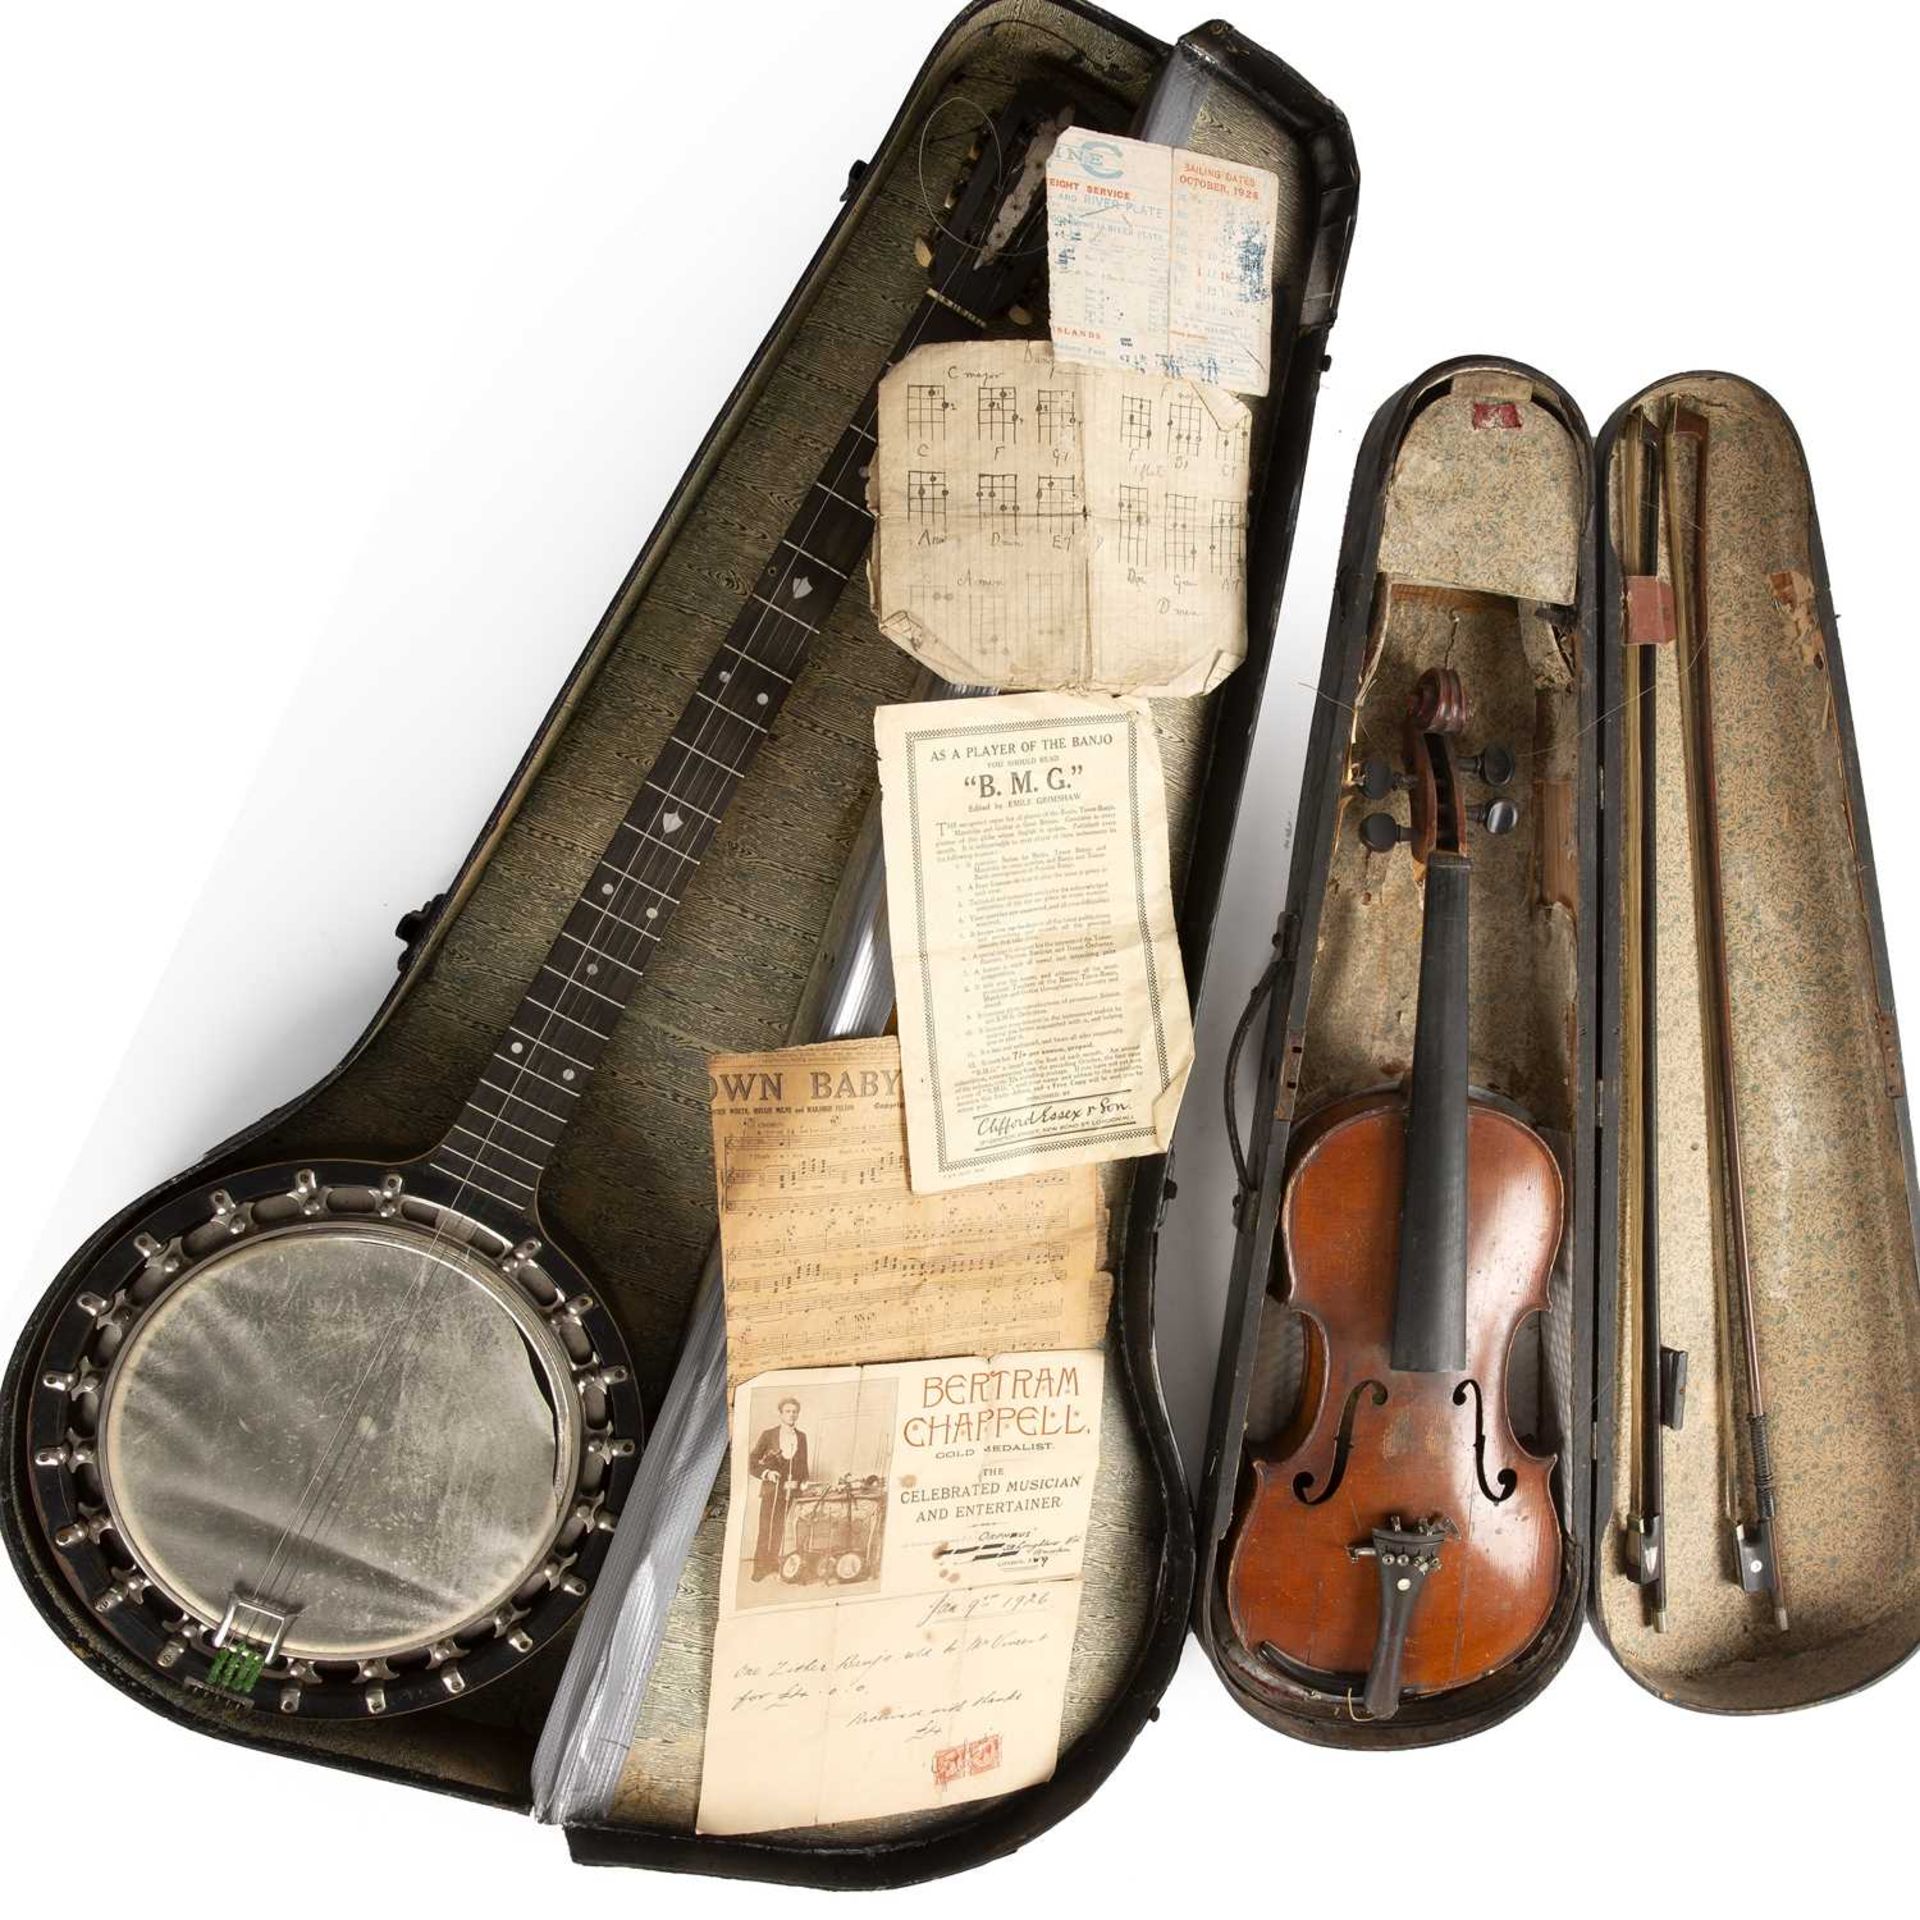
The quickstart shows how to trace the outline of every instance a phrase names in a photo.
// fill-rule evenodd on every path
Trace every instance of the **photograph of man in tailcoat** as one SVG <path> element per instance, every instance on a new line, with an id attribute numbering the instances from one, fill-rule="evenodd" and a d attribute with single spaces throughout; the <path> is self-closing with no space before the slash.
<path id="1" fill-rule="evenodd" d="M 748 1462 L 759 1483 L 759 1511 L 752 1577 L 757 1582 L 778 1573 L 783 1552 L 786 1517 L 793 1493 L 808 1480 L 808 1443 L 806 1433 L 797 1425 L 801 1407 L 799 1399 L 788 1393 L 777 1403 L 778 1422 L 756 1438 Z"/>

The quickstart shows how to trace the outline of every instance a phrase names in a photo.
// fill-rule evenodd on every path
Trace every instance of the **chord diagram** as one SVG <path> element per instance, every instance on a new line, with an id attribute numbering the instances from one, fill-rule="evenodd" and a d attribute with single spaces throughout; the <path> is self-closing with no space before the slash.
<path id="1" fill-rule="evenodd" d="M 1169 403 L 1168 430 L 1170 452 L 1175 456 L 1198 457 L 1202 449 L 1204 429 L 1203 411 L 1197 398 L 1190 394 L 1173 398 Z"/>
<path id="2" fill-rule="evenodd" d="M 1018 413 L 1016 388 L 1012 386 L 994 386 L 982 385 L 977 394 L 977 433 L 982 440 L 1002 444 L 1017 444 Z"/>
<path id="3" fill-rule="evenodd" d="M 1163 533 L 1163 561 L 1170 569 L 1191 571 L 1197 563 L 1198 503 L 1195 495 L 1169 494 L 1166 498 L 1166 515 Z"/>
<path id="4" fill-rule="evenodd" d="M 1053 518 L 1078 517 L 1082 510 L 1079 479 L 1076 475 L 1042 475 L 1036 478 L 1034 510 L 1037 516 Z"/>
<path id="5" fill-rule="evenodd" d="M 1005 518 L 1016 522 L 1020 511 L 1018 497 L 1019 477 L 1015 474 L 980 473 L 977 477 L 976 501 L 979 514 L 984 518 Z"/>
<path id="6" fill-rule="evenodd" d="M 1237 581 L 1244 577 L 1245 566 L 1246 520 L 1244 503 L 1229 499 L 1212 501 L 1209 534 L 1209 564 L 1212 571 L 1226 580 Z"/>
<path id="7" fill-rule="evenodd" d="M 1051 645 L 1057 645 L 1067 632 L 1070 581 L 1058 572 L 1028 573 L 1025 586 L 1025 625 L 1030 638 Z"/>
<path id="8" fill-rule="evenodd" d="M 909 384 L 907 391 L 907 426 L 909 437 L 921 442 L 944 437 L 947 406 L 944 384 Z"/>
<path id="9" fill-rule="evenodd" d="M 1007 614 L 1005 593 L 1001 588 L 979 586 L 969 598 L 966 607 L 971 659 L 980 662 L 992 661 L 997 664 L 1005 655 L 1007 643 Z"/>
<path id="10" fill-rule="evenodd" d="M 907 514 L 909 522 L 920 525 L 926 531 L 944 533 L 946 527 L 948 491 L 946 474 L 939 470 L 910 470 L 908 475 Z"/>
<path id="11" fill-rule="evenodd" d="M 1123 560 L 1128 567 L 1144 569 L 1149 565 L 1150 517 L 1147 486 L 1141 485 L 1122 485 L 1119 490 L 1119 513 Z"/>
<path id="12" fill-rule="evenodd" d="M 1036 417 L 1038 435 L 1041 445 L 1071 442 L 1077 429 L 1078 423 L 1074 389 L 1041 389 L 1037 392 Z"/>
<path id="13" fill-rule="evenodd" d="M 1243 418 L 1232 427 L 1223 431 L 1220 436 L 1220 460 L 1222 467 L 1230 473 L 1243 469 L 1248 458 L 1249 436 L 1249 422 Z"/>
<path id="14" fill-rule="evenodd" d="M 1123 400 L 1121 434 L 1123 447 L 1129 451 L 1144 451 L 1152 442 L 1152 401 L 1144 397 L 1128 397 Z"/>

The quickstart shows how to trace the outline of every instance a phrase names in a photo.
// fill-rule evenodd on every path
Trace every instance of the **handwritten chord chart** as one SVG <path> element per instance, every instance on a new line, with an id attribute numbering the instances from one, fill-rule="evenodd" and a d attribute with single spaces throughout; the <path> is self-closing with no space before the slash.
<path id="1" fill-rule="evenodd" d="M 1199 400 L 1190 393 L 1172 398 L 1169 403 L 1167 424 L 1169 451 L 1175 456 L 1197 458 L 1202 451 L 1204 431 L 1204 415 Z"/>
<path id="2" fill-rule="evenodd" d="M 1149 540 L 1151 521 L 1148 487 L 1142 485 L 1122 485 L 1119 489 L 1119 514 L 1123 563 L 1130 568 L 1145 569 L 1149 564 Z"/>
<path id="3" fill-rule="evenodd" d="M 1042 474 L 1036 477 L 1034 513 L 1039 516 L 1051 518 L 1078 517 L 1082 511 L 1079 478 L 1073 475 Z"/>
<path id="4" fill-rule="evenodd" d="M 909 384 L 907 391 L 907 424 L 909 434 L 919 442 L 945 437 L 947 406 L 944 383 Z"/>
<path id="5" fill-rule="evenodd" d="M 1198 531 L 1198 502 L 1196 496 L 1170 493 L 1166 496 L 1163 535 L 1163 564 L 1179 570 L 1191 571 L 1197 563 Z"/>
<path id="6" fill-rule="evenodd" d="M 1072 441 L 1078 426 L 1078 416 L 1073 389 L 1044 387 L 1037 390 L 1035 414 L 1039 439 L 1044 446 Z"/>
<path id="7" fill-rule="evenodd" d="M 981 440 L 1007 444 L 1018 444 L 1018 388 L 1002 385 L 981 385 L 977 395 L 976 429 Z"/>
<path id="8" fill-rule="evenodd" d="M 979 341 L 929 347 L 883 380 L 873 493 L 880 506 L 871 574 L 873 603 L 882 631 L 951 681 L 1204 692 L 1245 652 L 1244 596 L 1251 546 L 1245 513 L 1247 409 L 1230 395 L 1130 372 L 1089 379 L 1038 342 Z"/>
<path id="9" fill-rule="evenodd" d="M 1011 473 L 980 473 L 977 477 L 976 501 L 979 514 L 984 518 L 1005 518 L 1017 520 L 1020 509 L 1018 497 L 1019 475 Z"/>
<path id="10" fill-rule="evenodd" d="M 945 471 L 933 470 L 910 470 L 908 475 L 907 512 L 909 522 L 931 531 L 944 532 L 946 526 L 948 489 Z"/>
<path id="11" fill-rule="evenodd" d="M 1209 533 L 1209 565 L 1214 573 L 1224 579 L 1238 581 L 1244 577 L 1246 532 L 1245 505 L 1240 501 L 1215 499 L 1212 503 Z"/>

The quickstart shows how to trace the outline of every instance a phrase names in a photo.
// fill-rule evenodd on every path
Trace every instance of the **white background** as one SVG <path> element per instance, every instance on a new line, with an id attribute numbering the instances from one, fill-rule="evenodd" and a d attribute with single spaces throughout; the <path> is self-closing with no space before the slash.
<path id="1" fill-rule="evenodd" d="M 108 1211 L 330 1065 L 392 977 L 394 920 L 447 877 L 680 473 L 946 19 L 949 0 L 528 6 L 217 6 L 0 7 L 0 633 L 5 649 L 6 1339 L 64 1254 Z M 1234 21 L 1339 101 L 1354 125 L 1366 184 L 1212 987 L 1159 1303 L 1170 1395 L 1185 1444 L 1196 1447 L 1225 1277 L 1227 1180 L 1213 1096 L 1222 1044 L 1271 933 L 1352 459 L 1376 405 L 1423 366 L 1463 350 L 1512 354 L 1553 372 L 1598 422 L 1645 381 L 1700 364 L 1748 373 L 1782 399 L 1803 433 L 1823 510 L 1900 998 L 1920 1007 L 1913 876 L 1912 367 L 1911 64 L 1891 8 L 1601 5 L 1302 6 L 1235 0 Z M 1236 1710 L 1192 1647 L 1162 1715 L 1091 1804 L 1013 1860 L 879 1906 L 1126 1898 L 1303 1911 L 1401 1901 L 1428 1915 L 1493 1901 L 1579 1914 L 1709 1900 L 1794 1915 L 1909 1841 L 1916 1672 L 1817 1711 L 1750 1723 L 1679 1713 L 1638 1690 L 1589 1636 L 1541 1701 L 1483 1739 L 1399 1758 L 1323 1754 L 1270 1734 Z M 0 1578 L 5 1873 L 82 1904 L 306 1914 L 669 1897 L 689 1912 L 815 1910 L 820 1895 L 581 1875 L 556 1835 L 507 1815 L 193 1738 L 87 1676 Z M 1180 0 L 1125 0 L 1138 23 L 1169 39 L 1195 23 Z"/>

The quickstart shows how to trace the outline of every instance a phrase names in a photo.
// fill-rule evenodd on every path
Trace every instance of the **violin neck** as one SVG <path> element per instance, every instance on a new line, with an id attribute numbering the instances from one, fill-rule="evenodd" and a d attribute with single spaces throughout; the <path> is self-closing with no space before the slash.
<path id="1" fill-rule="evenodd" d="M 1466 1292 L 1469 1050 L 1468 1039 L 1468 889 L 1471 863 L 1464 855 L 1436 851 L 1427 862 L 1413 1069 L 1407 1109 L 1405 1167 L 1391 1359 L 1396 1371 L 1462 1372 L 1466 1364 Z"/>

